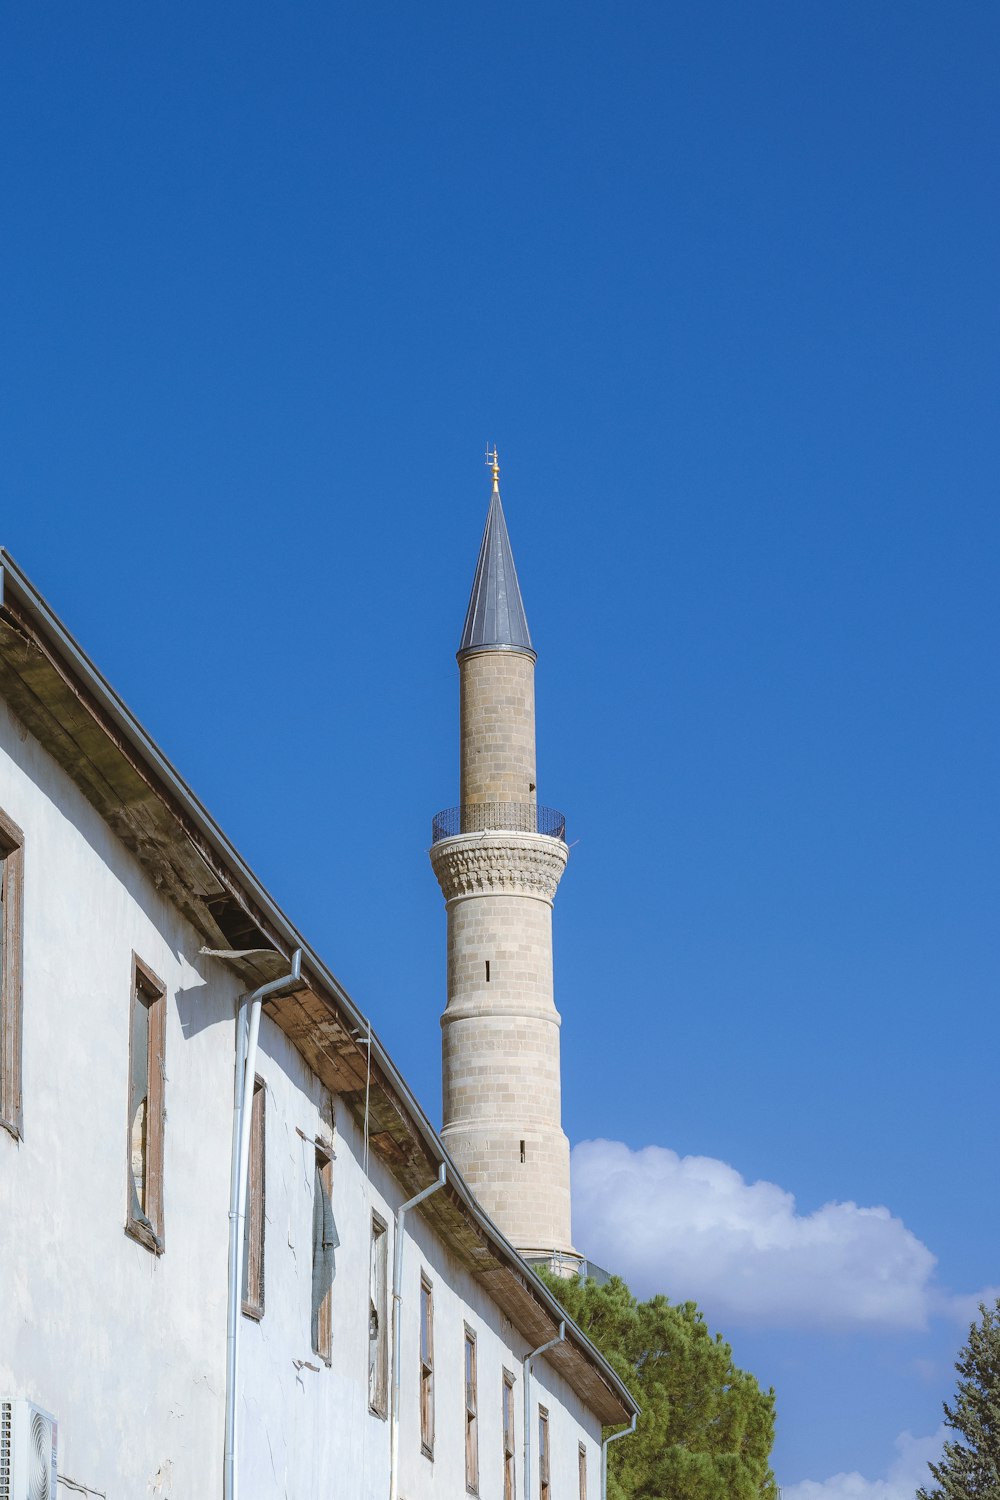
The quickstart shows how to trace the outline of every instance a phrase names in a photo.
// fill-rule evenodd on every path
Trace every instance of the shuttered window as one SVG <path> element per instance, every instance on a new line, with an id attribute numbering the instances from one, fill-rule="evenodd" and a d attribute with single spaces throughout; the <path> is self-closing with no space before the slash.
<path id="1" fill-rule="evenodd" d="M 477 1347 L 475 1334 L 466 1326 L 464 1340 L 465 1426 L 465 1460 L 466 1490 L 474 1495 L 479 1493 L 478 1427 Z"/>
<path id="2" fill-rule="evenodd" d="M 516 1480 L 515 1461 L 514 1378 L 513 1374 L 505 1369 L 503 1373 L 502 1400 L 503 1466 L 503 1500 L 515 1500 L 515 1484 Z"/>
<path id="3" fill-rule="evenodd" d="M 163 1178 L 164 1146 L 165 1018 L 166 1006 L 164 985 L 139 958 L 133 954 L 130 1017 L 127 1205 L 126 1232 L 159 1254 L 164 1249 Z"/>
<path id="4" fill-rule="evenodd" d="M 420 1290 L 420 1355 L 419 1380 L 421 1450 L 427 1456 L 433 1459 L 434 1437 L 433 1310 L 433 1295 L 431 1283 L 421 1275 Z"/>
<path id="5" fill-rule="evenodd" d="M 333 1185 L 332 1162 L 330 1154 L 317 1147 L 315 1158 L 313 1212 L 312 1307 L 312 1348 L 328 1365 L 332 1358 L 332 1292 L 335 1273 L 335 1252 L 339 1245 L 333 1210 Z"/>
<path id="6" fill-rule="evenodd" d="M 23 836 L 20 829 L 0 811 L 0 1124 L 18 1138 L 23 1134 L 21 1067 L 22 972 L 22 898 Z"/>
<path id="7" fill-rule="evenodd" d="M 551 1500 L 550 1481 L 549 1417 L 548 1411 L 539 1405 L 538 1414 L 538 1452 L 539 1474 L 539 1500 Z"/>
<path id="8" fill-rule="evenodd" d="M 372 1411 L 382 1417 L 387 1416 L 388 1363 L 387 1225 L 377 1214 L 373 1214 L 371 1230 L 369 1294 L 369 1404 Z"/>
<path id="9" fill-rule="evenodd" d="M 259 1321 L 264 1312 L 265 1184 L 265 1120 L 266 1088 L 263 1078 L 255 1076 L 252 1104 L 246 1213 L 244 1225 L 242 1313 Z"/>

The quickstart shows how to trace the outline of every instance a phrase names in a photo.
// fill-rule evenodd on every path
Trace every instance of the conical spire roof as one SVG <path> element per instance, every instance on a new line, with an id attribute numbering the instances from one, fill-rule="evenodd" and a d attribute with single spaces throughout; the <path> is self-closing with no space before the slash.
<path id="1" fill-rule="evenodd" d="M 498 465 L 493 461 L 493 488 L 475 576 L 458 655 L 485 650 L 512 650 L 535 656 L 532 646 L 499 492 Z"/>

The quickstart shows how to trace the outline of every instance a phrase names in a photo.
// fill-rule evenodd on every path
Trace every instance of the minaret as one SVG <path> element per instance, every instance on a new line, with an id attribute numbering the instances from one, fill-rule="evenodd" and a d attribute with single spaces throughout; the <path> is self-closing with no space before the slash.
<path id="1" fill-rule="evenodd" d="M 525 1255 L 575 1265 L 578 1259 L 572 1249 L 568 1141 L 561 1128 L 559 1017 L 553 1001 L 552 902 L 568 856 L 562 816 L 536 804 L 534 696 L 535 662 L 500 498 L 496 450 L 487 459 L 492 468 L 492 494 L 460 648 L 461 805 L 435 818 L 430 858 L 448 907 L 448 997 L 443 1018 L 443 1141 L 469 1185 L 508 1239 Z"/>

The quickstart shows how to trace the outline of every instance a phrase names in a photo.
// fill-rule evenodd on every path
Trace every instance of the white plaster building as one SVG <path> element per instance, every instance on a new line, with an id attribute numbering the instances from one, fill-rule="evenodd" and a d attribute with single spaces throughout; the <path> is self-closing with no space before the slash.
<path id="1" fill-rule="evenodd" d="M 290 972 L 298 949 L 302 971 L 262 1008 L 250 1145 L 250 1192 L 234 1395 L 238 1440 L 231 1500 L 481 1496 L 483 1500 L 597 1500 L 603 1427 L 629 1422 L 636 1406 L 612 1370 L 574 1326 L 534 1365 L 529 1406 L 530 1453 L 525 1470 L 524 1356 L 558 1336 L 561 1310 L 477 1203 L 366 1019 L 241 860 L 216 825 L 5 552 L 0 554 L 0 862 L 2 869 L 0 1017 L 0 1498 L 55 1500 L 55 1490 L 21 1488 L 23 1471 L 4 1466 L 4 1420 L 18 1422 L 28 1400 L 58 1419 L 58 1496 L 83 1493 L 119 1500 L 213 1500 L 225 1492 L 228 1266 L 234 1102 L 241 996 Z M 391 1471 L 393 1255 L 400 1245 L 398 1470 Z M 445 1181 L 397 1226 L 400 1206 L 441 1179 Z M 548 1484 L 543 1483 L 539 1420 L 547 1412 Z"/>

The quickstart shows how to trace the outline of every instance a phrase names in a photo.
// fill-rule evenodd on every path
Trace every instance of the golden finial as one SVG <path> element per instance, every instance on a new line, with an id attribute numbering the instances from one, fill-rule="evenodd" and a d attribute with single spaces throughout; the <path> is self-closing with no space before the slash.
<path id="1" fill-rule="evenodd" d="M 485 464 L 492 469 L 492 477 L 494 489 L 498 489 L 499 474 L 499 464 L 496 446 L 494 445 L 492 450 L 487 446 Z"/>

